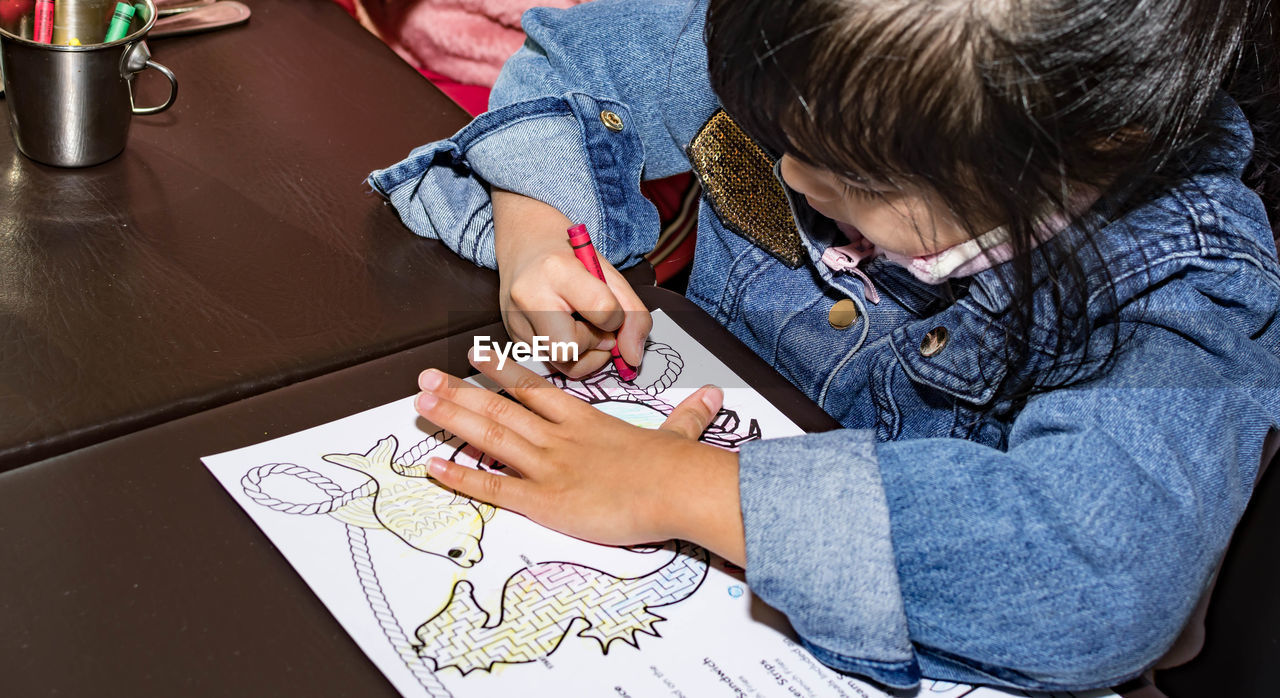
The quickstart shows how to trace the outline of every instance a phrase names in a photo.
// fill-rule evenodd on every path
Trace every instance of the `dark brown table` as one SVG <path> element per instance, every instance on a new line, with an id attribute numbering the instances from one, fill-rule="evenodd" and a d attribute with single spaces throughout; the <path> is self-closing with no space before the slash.
<path id="1" fill-rule="evenodd" d="M 159 116 L 135 118 L 126 152 L 102 166 L 68 170 L 39 165 L 17 153 L 6 123 L 0 132 L 0 471 L 496 321 L 496 276 L 460 260 L 440 244 L 413 236 L 361 181 L 370 170 L 391 164 L 422 143 L 449 135 L 466 122 L 467 115 L 332 2 L 317 0 L 255 0 L 249 24 L 212 33 L 150 41 L 155 59 L 176 71 L 181 86 L 175 107 Z M 148 70 L 139 81 L 139 103 L 159 103 L 164 81 Z"/>
<path id="2" fill-rule="evenodd" d="M 320 424 L 415 393 L 417 373 L 429 365 L 465 374 L 471 331 L 172 421 L 0 474 L 0 693 L 9 696 L 393 696 L 397 694 L 264 535 L 203 466 L 199 457 L 249 445 Z M 835 422 L 689 301 L 668 291 L 648 286 L 639 292 L 652 307 L 661 307 L 805 429 L 831 429 Z M 501 340 L 506 336 L 499 324 L 475 330 Z"/>

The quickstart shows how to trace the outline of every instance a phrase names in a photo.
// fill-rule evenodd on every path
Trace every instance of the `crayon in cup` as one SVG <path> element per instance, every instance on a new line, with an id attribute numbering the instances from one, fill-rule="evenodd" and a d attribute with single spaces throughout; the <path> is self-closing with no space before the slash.
<path id="1" fill-rule="evenodd" d="M 36 43 L 47 44 L 52 42 L 54 19 L 54 0 L 36 0 L 34 19 L 33 39 Z"/>
<path id="2" fill-rule="evenodd" d="M 116 6 L 106 35 L 104 39 L 104 43 L 109 43 L 123 38 L 127 35 L 129 27 L 135 13 L 135 9 L 133 5 L 123 2 L 118 2 Z"/>

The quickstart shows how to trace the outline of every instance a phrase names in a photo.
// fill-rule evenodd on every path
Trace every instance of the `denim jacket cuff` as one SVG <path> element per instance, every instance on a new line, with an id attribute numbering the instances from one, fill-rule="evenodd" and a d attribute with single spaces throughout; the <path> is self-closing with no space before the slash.
<path id="1" fill-rule="evenodd" d="M 842 431 L 748 443 L 740 453 L 740 496 L 746 536 L 747 582 L 760 598 L 787 615 L 806 647 L 820 660 L 838 670 L 859 674 L 891 687 L 910 688 L 918 684 L 921 673 L 910 640 L 891 539 L 888 510 L 875 451 L 874 435 L 869 431 Z"/>
<path id="2" fill-rule="evenodd" d="M 442 241 L 461 256 L 481 266 L 496 268 L 490 186 L 532 197 L 553 206 L 575 222 L 586 223 L 598 253 L 620 268 L 639 262 L 655 243 L 659 226 L 657 210 L 639 191 L 644 150 L 635 129 L 628 129 L 629 111 L 624 104 L 571 92 L 563 97 L 545 97 L 512 104 L 481 115 L 451 138 L 420 146 L 401 162 L 371 174 L 367 182 L 390 202 L 406 225 L 417 234 Z"/>

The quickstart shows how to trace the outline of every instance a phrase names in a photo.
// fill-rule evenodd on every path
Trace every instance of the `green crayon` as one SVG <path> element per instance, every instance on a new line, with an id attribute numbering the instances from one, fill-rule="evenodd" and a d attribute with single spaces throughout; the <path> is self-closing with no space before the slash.
<path id="1" fill-rule="evenodd" d="M 130 4 L 123 2 L 118 2 L 115 8 L 108 31 L 104 39 L 104 43 L 109 43 L 125 37 L 127 33 L 133 17 L 135 13 L 135 8 Z"/>

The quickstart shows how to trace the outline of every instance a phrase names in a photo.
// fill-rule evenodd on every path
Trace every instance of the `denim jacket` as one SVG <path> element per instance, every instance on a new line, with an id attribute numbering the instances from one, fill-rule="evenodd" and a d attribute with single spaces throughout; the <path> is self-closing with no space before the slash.
<path id="1" fill-rule="evenodd" d="M 1252 491 L 1266 433 L 1280 423 L 1280 270 L 1263 207 L 1239 179 L 1253 147 L 1249 128 L 1236 106 L 1223 97 L 1212 116 L 1225 128 L 1222 137 L 1198 150 L 1183 180 L 1156 201 L 1111 219 L 1101 237 L 1118 241 L 1099 253 L 1116 282 L 1126 343 L 1110 371 L 1081 385 L 1046 392 L 1017 405 L 1001 404 L 995 389 L 1008 371 L 998 350 L 1010 300 L 991 269 L 969 278 L 954 302 L 882 258 L 864 266 L 881 298 L 869 303 L 867 284 L 819 261 L 836 239 L 801 199 L 789 201 L 800 235 L 801 263 L 792 265 L 725 223 L 722 209 L 703 199 L 688 296 L 847 427 L 838 431 L 752 443 L 740 453 L 740 496 L 746 535 L 748 583 L 758 596 L 787 615 L 805 646 L 827 665 L 897 687 L 912 687 L 922 675 L 949 680 L 1051 690 L 1111 686 L 1148 668 L 1168 649 L 1203 592 Z M 690 170 L 690 147 L 719 106 L 707 77 L 703 2 L 601 0 L 565 10 L 533 9 L 523 17 L 528 43 L 506 64 L 486 112 L 450 139 L 424 145 L 369 179 L 415 233 L 440 240 L 474 263 L 495 267 L 489 185 L 545 200 L 590 229 L 597 250 L 619 267 L 635 263 L 655 244 L 659 218 L 638 183 Z M 853 325 L 837 330 L 827 320 L 832 304 L 847 297 L 859 310 Z M 1035 324 L 1031 347 L 1052 346 L 1052 323 Z M 1020 372 L 1032 375 L 1044 365 L 1035 352 Z M 939 350 L 935 328 L 946 328 L 947 341 Z"/>

